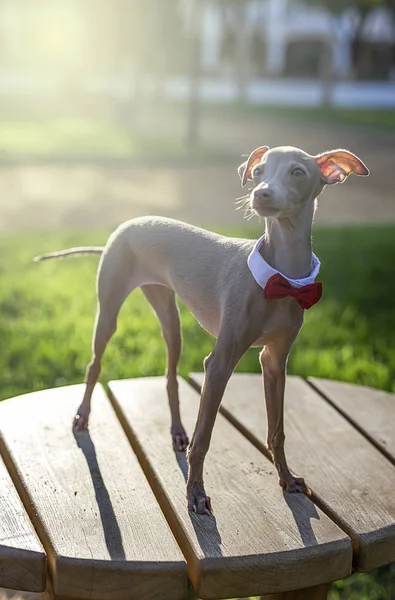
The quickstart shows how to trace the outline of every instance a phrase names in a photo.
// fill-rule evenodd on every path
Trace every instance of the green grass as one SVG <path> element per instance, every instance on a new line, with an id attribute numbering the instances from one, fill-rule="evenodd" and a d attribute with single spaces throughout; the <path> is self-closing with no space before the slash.
<path id="1" fill-rule="evenodd" d="M 302 122 L 317 123 L 332 127 L 351 127 L 359 129 L 377 130 L 381 134 L 395 132 L 395 109 L 358 108 L 306 107 L 255 105 L 244 103 L 222 104 L 210 104 L 205 106 L 204 111 L 208 114 L 217 114 L 223 118 L 227 114 L 245 116 L 261 116 L 268 119 L 276 119 L 282 121 Z"/>
<path id="2" fill-rule="evenodd" d="M 393 134 L 395 130 L 395 108 L 352 108 L 330 107 L 288 106 L 277 105 L 255 104 L 239 101 L 234 102 L 201 102 L 201 116 L 203 120 L 205 116 L 215 117 L 224 122 L 232 123 L 231 119 L 240 119 L 249 127 L 249 117 L 255 120 L 257 116 L 263 119 L 278 121 L 281 123 L 286 122 L 317 123 L 328 127 L 353 128 L 368 131 L 374 130 L 381 135 L 388 133 Z M 181 102 L 167 101 L 162 103 L 159 110 L 168 118 L 180 113 Z"/>
<path id="3" fill-rule="evenodd" d="M 153 121 L 158 118 L 168 125 L 161 134 L 156 134 L 155 127 L 145 127 L 144 131 L 128 130 L 123 127 L 93 119 L 81 118 L 62 118 L 19 120 L 12 114 L 7 120 L 7 109 L 3 115 L 0 125 L 0 161 L 28 159 L 47 160 L 65 159 L 114 160 L 124 159 L 133 160 L 179 161 L 225 159 L 233 156 L 231 149 L 200 142 L 195 145 L 187 144 L 183 137 L 173 132 L 171 124 L 175 118 L 178 122 L 180 113 L 185 111 L 184 104 L 167 102 L 156 108 L 150 105 L 143 110 L 153 111 Z M 205 115 L 214 115 L 226 122 L 230 117 L 239 118 L 249 127 L 249 117 L 260 116 L 265 119 L 294 122 L 310 120 L 331 127 L 350 127 L 374 129 L 382 134 L 395 132 L 395 110 L 303 108 L 247 105 L 243 103 L 227 104 L 206 104 L 202 105 L 202 122 Z"/>
<path id="4" fill-rule="evenodd" d="M 170 135 L 156 136 L 152 133 L 133 131 L 93 119 L 75 118 L 60 118 L 44 120 L 8 120 L 0 123 L 0 160 L 13 160 L 23 158 L 47 160 L 62 158 L 75 160 L 82 159 L 109 159 L 113 160 L 124 159 L 149 159 L 172 160 L 201 158 L 209 160 L 218 156 L 222 157 L 228 153 L 214 147 L 201 143 L 193 147 L 187 145 L 184 140 Z"/>
<path id="5" fill-rule="evenodd" d="M 105 241 L 108 231 L 75 232 L 3 235 L 0 241 L 0 397 L 5 398 L 44 388 L 81 382 L 90 356 L 90 342 L 95 304 L 94 282 L 97 258 L 90 257 L 35 264 L 30 261 L 35 254 L 76 244 L 90 244 L 99 245 Z M 381 227 L 315 229 L 314 247 L 322 262 L 323 300 L 306 314 L 305 325 L 296 342 L 290 358 L 288 372 L 306 377 L 310 375 L 339 379 L 389 390 L 395 392 L 395 347 L 392 340 L 395 327 L 395 280 L 393 275 L 395 260 L 395 226 Z M 165 366 L 165 350 L 156 318 L 140 292 L 136 290 L 127 301 L 121 312 L 118 331 L 109 345 L 103 364 L 102 382 L 110 379 L 163 374 Z M 386 568 L 372 574 L 355 576 L 333 586 L 331 600 L 345 599 L 388 600 L 395 597 L 395 568 Z M 184 377 L 190 370 L 201 370 L 203 357 L 212 349 L 213 338 L 202 330 L 187 310 L 181 305 L 184 339 L 184 348 L 179 369 Z M 250 350 L 238 365 L 238 371 L 259 372 L 258 350 Z M 231 234 L 247 235 L 243 230 Z"/>
<path id="6" fill-rule="evenodd" d="M 30 261 L 35 254 L 80 243 L 101 244 L 107 239 L 107 232 L 78 232 L 70 233 L 15 235 L 3 236 L 0 243 L 0 398 L 46 387 L 80 381 L 90 356 L 90 342 L 95 303 L 94 284 L 97 258 L 90 257 L 35 264 Z M 320 229 L 315 232 L 315 249 L 322 261 L 323 300 L 306 315 L 305 324 L 291 354 L 288 371 L 305 377 L 312 375 L 344 380 L 395 391 L 395 347 L 393 343 L 393 331 L 395 327 L 395 284 L 393 269 L 395 258 L 395 227 L 378 228 L 352 228 Z M 142 294 L 137 290 L 127 301 L 121 312 L 118 331 L 107 350 L 102 377 L 105 382 L 109 378 L 159 374 L 165 370 L 165 354 L 158 324 Z M 202 330 L 190 313 L 181 305 L 184 336 L 184 350 L 180 368 L 182 374 L 201 368 L 203 357 L 208 354 L 213 344 L 213 338 Z M 237 367 L 242 371 L 255 372 L 259 369 L 258 350 L 250 350 Z"/>

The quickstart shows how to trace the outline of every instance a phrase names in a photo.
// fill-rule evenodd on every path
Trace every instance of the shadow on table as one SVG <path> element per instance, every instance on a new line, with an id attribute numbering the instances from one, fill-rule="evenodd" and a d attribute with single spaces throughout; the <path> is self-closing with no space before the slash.
<path id="1" fill-rule="evenodd" d="M 111 559 L 121 561 L 126 559 L 120 530 L 107 488 L 103 479 L 97 459 L 95 447 L 91 438 L 88 430 L 76 433 L 74 430 L 73 432 L 77 445 L 84 454 L 90 473 L 95 492 L 95 495 L 101 518 L 106 545 Z"/>
<path id="2" fill-rule="evenodd" d="M 200 546 L 205 556 L 215 557 L 219 557 L 223 556 L 221 545 L 222 540 L 217 527 L 216 518 L 212 515 L 205 515 L 203 517 L 190 512 L 189 514 L 191 522 L 194 528 Z M 176 460 L 186 483 L 188 476 L 188 465 L 185 452 L 175 452 Z"/>
<path id="3" fill-rule="evenodd" d="M 299 532 L 303 543 L 305 547 L 309 547 L 317 545 L 317 540 L 311 525 L 311 519 L 321 520 L 314 503 L 301 494 L 291 494 L 284 491 L 283 495 L 284 499 L 292 513 Z"/>

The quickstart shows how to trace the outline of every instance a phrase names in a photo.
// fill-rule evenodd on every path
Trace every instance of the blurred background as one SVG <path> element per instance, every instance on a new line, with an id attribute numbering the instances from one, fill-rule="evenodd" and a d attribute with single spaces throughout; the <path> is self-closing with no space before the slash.
<path id="1" fill-rule="evenodd" d="M 232 202 L 240 193 L 236 172 L 241 153 L 248 153 L 258 145 L 294 144 L 314 153 L 342 145 L 360 154 L 373 172 L 370 181 L 354 181 L 347 191 L 347 204 L 341 188 L 333 191 L 330 205 L 324 203 L 317 216 L 317 222 L 386 221 L 395 217 L 390 179 L 395 121 L 395 2 L 391 0 L 162 0 L 118 0 L 98 2 L 86 0 L 0 0 L 0 228 L 7 229 L 114 225 L 127 218 L 151 212 L 207 224 L 240 223 L 239 215 L 233 211 Z"/>
<path id="2" fill-rule="evenodd" d="M 393 175 L 395 167 L 395 0 L 33 0 L 0 0 L 0 398 L 82 381 L 89 356 L 95 304 L 95 258 L 32 264 L 33 255 L 74 245 L 102 245 L 118 223 L 138 215 L 155 214 L 177 218 L 230 235 L 259 237 L 265 225 L 257 219 L 245 220 L 233 203 L 242 192 L 236 169 L 243 157 L 260 145 L 295 145 L 312 154 L 343 146 L 356 154 L 370 167 L 370 178 L 350 177 L 346 183 L 326 190 L 320 199 L 313 232 L 314 248 L 322 263 L 323 299 L 308 315 L 289 359 L 288 373 L 349 381 L 395 392 L 395 350 L 392 339 L 395 326 L 395 205 Z M 165 367 L 165 351 L 158 324 L 140 292 L 136 290 L 120 313 L 118 330 L 108 348 L 103 364 L 102 380 L 163 374 Z M 390 600 L 395 598 L 395 570 L 389 567 L 367 575 L 356 575 L 332 587 L 330 600 Z M 202 370 L 202 360 L 210 351 L 214 342 L 181 304 L 184 344 L 180 374 Z M 258 351 L 250 350 L 237 367 L 241 371 L 259 371 Z"/>

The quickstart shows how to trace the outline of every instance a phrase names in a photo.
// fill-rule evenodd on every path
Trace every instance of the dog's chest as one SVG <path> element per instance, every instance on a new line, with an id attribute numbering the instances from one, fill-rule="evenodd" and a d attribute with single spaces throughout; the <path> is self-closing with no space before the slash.
<path id="1" fill-rule="evenodd" d="M 283 298 L 285 299 L 268 301 L 267 309 L 264 313 L 264 317 L 260 324 L 259 330 L 257 330 L 257 339 L 252 347 L 262 347 L 268 344 L 276 342 L 276 340 L 287 338 L 295 338 L 303 325 L 303 311 L 292 298 Z"/>
<path id="2" fill-rule="evenodd" d="M 199 306 L 194 306 L 192 311 L 195 317 L 203 329 L 204 329 L 215 337 L 218 336 L 220 320 L 219 311 L 212 308 L 211 310 L 199 310 Z"/>
<path id="3" fill-rule="evenodd" d="M 262 347 L 274 341 L 280 337 L 296 337 L 303 324 L 303 312 L 293 298 L 286 298 L 281 300 L 271 301 L 267 307 L 267 301 L 263 301 L 262 306 L 263 315 L 254 314 L 255 310 L 251 310 L 250 318 L 256 320 L 257 327 L 256 331 L 257 339 L 253 346 L 256 347 Z M 207 331 L 215 337 L 217 337 L 219 332 L 221 320 L 221 308 L 217 305 L 206 306 L 195 301 L 188 306 L 203 329 Z M 235 315 L 234 325 L 240 330 L 245 323 L 245 319 L 240 319 Z"/>
<path id="4" fill-rule="evenodd" d="M 209 285 L 206 278 L 201 286 L 184 286 L 178 285 L 176 291 L 181 300 L 186 304 L 191 312 L 202 327 L 204 329 L 217 338 L 221 320 L 221 304 L 218 291 L 215 286 Z"/>

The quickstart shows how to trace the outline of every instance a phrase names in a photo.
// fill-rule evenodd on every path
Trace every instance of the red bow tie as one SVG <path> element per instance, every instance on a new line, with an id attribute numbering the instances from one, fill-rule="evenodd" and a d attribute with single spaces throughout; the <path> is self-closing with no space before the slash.
<path id="1" fill-rule="evenodd" d="M 269 278 L 266 284 L 264 291 L 265 298 L 270 299 L 281 299 L 290 296 L 294 298 L 303 309 L 308 309 L 310 308 L 319 301 L 322 295 L 322 283 L 318 282 L 306 285 L 300 288 L 296 288 L 291 285 L 288 280 L 279 273 L 278 273 Z"/>

